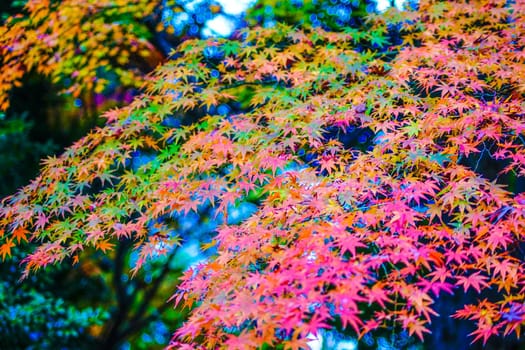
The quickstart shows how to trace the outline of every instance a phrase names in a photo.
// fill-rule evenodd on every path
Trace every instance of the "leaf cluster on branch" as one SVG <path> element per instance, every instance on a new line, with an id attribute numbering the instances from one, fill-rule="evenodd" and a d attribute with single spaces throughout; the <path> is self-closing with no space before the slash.
<path id="1" fill-rule="evenodd" d="M 14 246 L 29 240 L 40 244 L 25 260 L 25 273 L 71 258 L 76 262 L 84 249 L 111 250 L 116 240 L 132 238 L 139 253 L 136 270 L 148 259 L 167 253 L 181 240 L 166 222 L 173 213 L 188 213 L 210 205 L 227 216 L 229 208 L 253 196 L 259 205 L 257 212 L 239 224 L 224 224 L 216 230 L 216 256 L 187 270 L 172 299 L 193 309 L 187 322 L 175 334 L 170 347 L 179 349 L 208 348 L 240 349 L 281 346 L 288 349 L 307 348 L 308 335 L 335 328 L 362 336 L 380 329 L 403 329 L 422 339 L 435 312 L 432 305 L 439 295 L 460 290 L 478 293 L 480 300 L 457 311 L 454 317 L 471 319 L 478 325 L 472 339 L 486 342 L 492 335 L 520 334 L 525 318 L 523 245 L 525 228 L 525 196 L 501 180 L 525 177 L 524 118 L 524 91 L 525 2 L 496 0 L 461 1 L 421 1 L 418 11 L 402 12 L 391 9 L 380 15 L 370 15 L 363 30 L 349 28 L 341 32 L 277 27 L 247 29 L 235 40 L 186 41 L 174 57 L 148 76 L 145 91 L 128 106 L 105 113 L 106 124 L 75 143 L 60 156 L 46 160 L 40 176 L 4 201 L 0 209 L 0 254 L 6 259 Z M 503 170 L 492 180 L 477 165 L 484 154 L 497 161 Z M 347 136 L 356 130 L 369 131 L 373 138 L 364 148 Z M 133 166 L 137 155 L 148 155 L 146 164 Z M 220 114 L 221 106 L 238 109 L 237 113 Z M 188 114 L 201 116 L 197 122 L 185 123 Z"/>

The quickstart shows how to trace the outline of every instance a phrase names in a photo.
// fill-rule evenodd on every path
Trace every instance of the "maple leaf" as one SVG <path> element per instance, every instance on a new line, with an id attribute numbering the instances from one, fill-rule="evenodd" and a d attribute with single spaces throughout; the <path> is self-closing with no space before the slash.
<path id="1" fill-rule="evenodd" d="M 325 171 L 329 174 L 333 171 L 337 169 L 337 165 L 336 161 L 333 156 L 331 156 L 325 155 L 320 158 L 319 162 L 321 171 Z"/>
<path id="2" fill-rule="evenodd" d="M 13 229 L 12 235 L 13 239 L 16 239 L 19 244 L 22 240 L 26 242 L 28 241 L 26 234 L 27 236 L 28 231 L 26 228 L 22 227 L 17 227 L 14 231 Z"/>
<path id="3" fill-rule="evenodd" d="M 490 285 L 486 282 L 489 278 L 485 276 L 483 276 L 480 272 L 476 272 L 466 276 L 456 276 L 456 283 L 463 286 L 465 292 L 470 288 L 474 288 L 478 293 L 480 292 L 482 287 L 487 287 Z"/>
<path id="4" fill-rule="evenodd" d="M 96 248 L 102 250 L 105 254 L 107 250 L 109 250 L 113 249 L 114 245 L 107 240 L 102 240 L 104 241 L 98 241 L 96 244 Z"/>
<path id="5" fill-rule="evenodd" d="M 494 325 L 488 322 L 478 322 L 477 327 L 478 327 L 476 330 L 469 334 L 469 335 L 474 336 L 472 341 L 471 344 L 477 341 L 478 340 L 482 339 L 483 344 L 485 345 L 488 340 L 491 336 L 496 335 L 499 333 L 499 328 L 501 328 L 497 325 Z"/>
<path id="6" fill-rule="evenodd" d="M 11 256 L 11 248 L 15 247 L 15 245 L 12 240 L 8 240 L 0 246 L 0 253 L 2 256 L 2 260 L 5 260 L 6 256 Z"/>
<path id="7" fill-rule="evenodd" d="M 342 255 L 346 252 L 350 252 L 352 256 L 356 256 L 356 249 L 359 248 L 364 248 L 367 246 L 363 243 L 362 243 L 360 239 L 356 237 L 349 233 L 346 237 L 342 237 L 337 239 L 335 243 L 336 243 L 338 247 L 340 247 Z"/>
<path id="8" fill-rule="evenodd" d="M 375 285 L 367 291 L 369 305 L 373 302 L 377 302 L 380 306 L 384 308 L 386 307 L 385 303 L 388 302 L 392 302 L 392 301 L 388 296 L 386 292 L 383 285 L 384 284 L 380 283 Z"/>
<path id="9" fill-rule="evenodd" d="M 408 330 L 410 336 L 411 335 L 416 334 L 419 339 L 423 341 L 424 333 L 431 333 L 425 326 L 425 322 L 419 319 L 416 315 L 412 314 L 403 314 L 399 317 L 402 321 L 403 327 Z"/>

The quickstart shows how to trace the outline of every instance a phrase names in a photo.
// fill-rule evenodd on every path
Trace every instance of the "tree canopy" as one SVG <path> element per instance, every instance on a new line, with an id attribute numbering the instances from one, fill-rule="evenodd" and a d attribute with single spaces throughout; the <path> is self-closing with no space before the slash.
<path id="1" fill-rule="evenodd" d="M 186 238 L 168 224 L 173 215 L 213 208 L 213 214 L 226 216 L 214 239 L 202 247 L 215 251 L 212 257 L 188 269 L 174 292 L 173 302 L 193 308 L 187 322 L 175 332 L 170 347 L 180 349 L 306 348 L 309 336 L 327 328 L 362 336 L 383 329 L 402 329 L 423 340 L 431 319 L 437 316 L 432 304 L 443 293 L 470 291 L 479 295 L 479 300 L 456 311 L 453 317 L 470 319 L 478 326 L 471 339 L 484 342 L 494 335 L 520 335 L 525 316 L 523 244 L 525 228 L 525 198 L 520 183 L 525 175 L 524 120 L 525 75 L 524 52 L 525 1 L 484 0 L 421 1 L 418 10 L 369 15 L 361 28 L 348 27 L 339 32 L 286 26 L 244 29 L 235 39 L 192 40 L 182 43 L 171 58 L 145 78 L 144 91 L 127 106 L 104 113 L 105 126 L 97 128 L 56 157 L 45 160 L 39 177 L 3 201 L 0 210 L 0 256 L 8 259 L 14 246 L 30 241 L 38 243 L 38 248 L 24 259 L 26 275 L 50 264 L 82 259 L 83 250 L 109 251 L 119 239 L 133 239 L 138 255 L 135 272 L 149 259 L 168 252 Z M 257 204 L 257 210 L 241 223 L 228 219 L 232 208 L 247 202 Z M 3 70 L 0 79 L 8 79 L 10 70 Z M 491 161 L 493 170 L 479 165 Z"/>

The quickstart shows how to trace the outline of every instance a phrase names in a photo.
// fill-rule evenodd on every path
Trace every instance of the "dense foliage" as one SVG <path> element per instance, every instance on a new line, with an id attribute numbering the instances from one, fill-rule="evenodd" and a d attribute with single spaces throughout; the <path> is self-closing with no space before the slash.
<path id="1" fill-rule="evenodd" d="M 135 80 L 133 86 L 140 84 L 144 75 L 154 67 L 155 61 L 164 56 L 181 41 L 199 36 L 209 19 L 223 14 L 222 9 L 212 2 L 195 3 L 187 0 L 156 2 L 154 13 L 144 17 L 144 6 L 129 7 L 126 3 L 98 2 L 95 16 L 82 15 L 89 4 L 79 1 L 46 3 L 34 0 L 28 1 L 7 0 L 0 3 L 0 20 L 3 26 L 0 32 L 9 34 L 1 39 L 10 54 L 4 63 L 9 67 L 5 78 L 12 83 L 11 69 L 17 70 L 21 77 L 13 86 L 7 84 L 1 98 L 9 99 L 9 109 L 0 115 L 0 197 L 11 193 L 37 175 L 39 160 L 86 134 L 89 127 L 95 124 L 100 113 L 116 103 L 129 103 L 136 91 L 119 78 L 119 69 L 131 69 L 141 80 Z M 117 348 L 131 342 L 136 349 L 154 349 L 169 341 L 170 333 L 166 325 L 177 326 L 185 313 L 165 303 L 181 271 L 187 264 L 185 248 L 175 251 L 167 257 L 150 263 L 133 279 L 128 279 L 130 262 L 133 258 L 132 243 L 122 240 L 116 247 L 116 252 L 103 257 L 99 254 L 84 254 L 82 263 L 71 266 L 63 264 L 31 277 L 31 282 L 21 285 L 17 271 L 20 259 L 33 249 L 32 245 L 16 250 L 16 257 L 0 264 L 0 272 L 12 275 L 2 279 L 2 298 L 0 312 L 0 348 L 77 349 L 100 348 Z M 141 28 L 134 32 L 156 49 L 155 60 L 144 60 L 137 58 L 143 53 L 130 51 L 127 63 L 121 56 L 118 62 L 107 51 L 107 45 L 120 52 L 128 49 L 126 41 L 117 41 L 115 31 L 106 36 L 109 26 L 120 28 L 124 17 L 128 28 Z M 76 80 L 63 67 L 73 66 L 80 72 L 86 72 L 104 80 L 97 90 L 86 85 L 83 79 Z M 39 40 L 58 30 L 63 41 L 47 47 L 48 42 Z M 40 66 L 51 54 L 57 59 L 52 65 L 52 77 L 42 75 L 48 67 Z M 91 52 L 99 51 L 88 62 L 79 57 L 80 49 L 88 46 Z M 57 93 L 65 87 L 70 87 L 74 80 L 78 89 L 74 95 Z M 79 22 L 91 31 L 81 36 L 75 28 Z M 92 308 L 89 319 L 84 311 L 87 304 Z M 68 12 L 76 15 L 73 21 L 67 22 Z M 67 53 L 76 45 L 77 49 L 74 56 Z"/>
<path id="2" fill-rule="evenodd" d="M 124 0 L 116 1 L 110 0 L 94 1 L 60 0 L 33 1 L 11 1 L 14 6 L 25 2 L 24 11 L 6 19 L 0 27 L 0 61 L 3 71 L 0 77 L 0 109 L 5 110 L 9 105 L 9 93 L 15 85 L 19 87 L 25 74 L 34 71 L 49 76 L 66 91 L 76 97 L 84 93 L 99 93 L 111 91 L 117 87 L 124 88 L 140 87 L 144 81 L 144 75 L 157 66 L 184 37 L 198 37 L 205 22 L 223 10 L 214 1 L 198 2 L 187 0 Z"/>
<path id="3" fill-rule="evenodd" d="M 117 240 L 132 239 L 138 253 L 135 272 L 150 258 L 170 252 L 182 238 L 170 222 L 178 215 L 215 208 L 214 214 L 227 216 L 212 242 L 203 247 L 216 249 L 215 256 L 187 270 L 174 296 L 175 303 L 194 307 L 187 322 L 175 332 L 172 348 L 254 348 L 265 346 L 305 349 L 308 336 L 327 328 L 364 336 L 382 329 L 403 330 L 422 339 L 434 316 L 433 301 L 442 294 L 470 290 L 480 298 L 458 310 L 453 316 L 473 320 L 477 326 L 472 338 L 483 342 L 495 335 L 520 334 L 525 317 L 523 247 L 525 220 L 525 199 L 518 184 L 525 174 L 524 121 L 524 49 L 525 1 L 458 1 L 449 2 L 421 1 L 418 11 L 400 13 L 392 9 L 381 15 L 371 15 L 361 30 L 347 28 L 338 33 L 281 26 L 245 30 L 237 40 L 186 41 L 171 60 L 156 69 L 146 82 L 145 92 L 126 107 L 105 113 L 106 125 L 91 132 L 57 157 L 47 159 L 40 176 L 5 201 L 0 209 L 0 255 L 10 257 L 13 247 L 30 240 L 40 246 L 24 259 L 26 277 L 32 271 L 70 258 L 78 262 L 84 249 L 111 250 Z M 257 203 L 257 211 L 241 223 L 227 220 L 233 209 L 247 202 Z M 490 161 L 499 169 L 490 173 L 478 165 Z"/>

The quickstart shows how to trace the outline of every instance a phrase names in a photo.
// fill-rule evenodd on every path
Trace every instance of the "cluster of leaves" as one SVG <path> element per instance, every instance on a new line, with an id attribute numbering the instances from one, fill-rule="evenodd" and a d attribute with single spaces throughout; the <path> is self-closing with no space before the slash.
<path id="1" fill-rule="evenodd" d="M 9 93 L 14 86 L 20 86 L 22 78 L 28 73 L 33 71 L 50 77 L 67 91 L 76 97 L 86 92 L 102 93 L 106 88 L 116 85 L 125 88 L 135 88 L 143 85 L 145 73 L 149 72 L 165 58 L 182 36 L 198 37 L 205 20 L 222 10 L 216 3 L 208 2 L 190 6 L 193 1 L 185 0 L 176 1 L 172 0 L 118 0 L 87 1 L 67 0 L 30 0 L 25 3 L 24 12 L 8 17 L 0 26 L 0 64 L 4 71 L 0 78 L 0 110 L 5 110 L 9 105 Z M 186 16 L 182 21 L 179 17 L 181 13 Z"/>
<path id="2" fill-rule="evenodd" d="M 525 2 L 497 0 L 459 1 L 448 2 L 422 1 L 417 11 L 400 13 L 393 9 L 370 17 L 364 30 L 347 29 L 337 33 L 316 29 L 295 30 L 285 25 L 245 30 L 239 40 L 188 41 L 182 44 L 176 57 L 157 69 L 146 84 L 146 92 L 124 108 L 106 112 L 107 123 L 74 144 L 59 157 L 47 159 L 39 177 L 3 202 L 0 212 L 0 255 L 7 258 L 14 246 L 31 239 L 40 246 L 24 260 L 26 277 L 33 270 L 71 258 L 77 262 L 83 249 L 111 250 L 116 240 L 133 239 L 139 252 L 135 272 L 150 258 L 171 251 L 180 239 L 166 221 L 174 212 L 187 213 L 212 205 L 227 216 L 229 207 L 253 197 L 260 207 L 251 217 L 237 224 L 225 224 L 216 230 L 216 257 L 187 270 L 173 300 L 194 308 L 187 322 L 174 333 L 172 348 L 216 348 L 241 349 L 263 347 L 306 348 L 308 336 L 333 327 L 362 336 L 380 329 L 403 329 L 422 339 L 435 312 L 432 307 L 436 296 L 460 290 L 478 293 L 481 300 L 458 311 L 454 316 L 473 320 L 477 326 L 472 339 L 485 341 L 495 334 L 520 334 L 525 318 L 525 273 L 522 255 L 525 227 L 525 195 L 508 191 L 496 180 L 489 180 L 470 159 L 487 154 L 502 165 L 502 172 L 525 176 L 524 107 Z M 345 134 L 355 129 L 372 131 L 374 143 L 365 148 L 345 141 Z M 223 106 L 235 106 L 235 100 L 247 101 L 236 114 L 223 116 L 218 113 Z M 136 153 L 148 155 L 148 162 L 134 167 Z M 203 115 L 197 123 L 185 124 L 187 114 Z M 402 43 L 389 42 L 393 30 L 403 39 Z M 175 126 L 170 122 L 175 118 L 183 124 Z"/>
<path id="3" fill-rule="evenodd" d="M 24 8 L 27 13 L 9 17 L 0 29 L 0 54 L 2 67 L 6 70 L 0 82 L 0 106 L 5 110 L 9 104 L 8 93 L 13 86 L 17 86 L 24 75 L 34 69 L 41 73 L 52 77 L 57 82 L 69 79 L 69 91 L 77 95 L 83 90 L 101 92 L 108 81 L 99 76 L 104 67 L 112 65 L 114 70 L 124 85 L 140 84 L 142 80 L 140 75 L 128 65 L 130 54 L 136 52 L 139 59 L 155 55 L 156 50 L 146 39 L 148 31 L 137 17 L 139 13 L 149 17 L 155 9 L 156 2 L 137 0 L 123 3 L 118 6 L 112 1 L 93 2 L 59 1 L 47 1 L 28 1 Z"/>
<path id="4" fill-rule="evenodd" d="M 10 59 L 23 77 L 13 86 L 5 85 L 4 97 L 9 99 L 9 109 L 0 118 L 0 197 L 12 193 L 37 174 L 40 159 L 58 149 L 55 143 L 67 144 L 83 135 L 95 117 L 111 103 L 108 98 L 125 101 L 134 95 L 122 81 L 119 69 L 133 69 L 139 78 L 152 68 L 160 54 L 165 55 L 182 40 L 199 35 L 205 22 L 223 10 L 212 2 L 195 3 L 187 0 L 157 2 L 153 15 L 145 16 L 143 6 L 128 7 L 125 1 L 111 4 L 111 9 L 97 6 L 97 16 L 81 16 L 88 4 L 80 2 L 54 1 L 43 15 L 39 9 L 45 5 L 38 1 L 7 1 L 0 3 L 0 16 L 4 31 L 27 31 L 31 33 Z M 11 341 L 0 343 L 1 348 L 62 347 L 68 348 L 113 347 L 129 339 L 137 349 L 151 349 L 167 343 L 170 336 L 165 324 L 177 325 L 184 314 L 177 310 L 171 310 L 164 302 L 172 292 L 167 286 L 172 286 L 184 265 L 180 262 L 174 266 L 166 259 L 145 266 L 147 271 L 128 281 L 126 267 L 132 251 L 128 242 L 119 242 L 116 250 L 125 252 L 102 260 L 97 254 L 85 255 L 81 270 L 89 271 L 88 277 L 71 271 L 68 280 L 72 285 L 96 285 L 96 289 L 82 288 L 75 296 L 63 294 L 63 286 L 56 282 L 57 269 L 51 268 L 30 283 L 40 287 L 21 294 L 19 284 L 5 280 L 3 294 L 21 296 L 1 300 L 5 310 L 18 310 L 1 314 L 3 323 L 14 327 L 0 327 L 0 337 Z M 50 33 L 56 30 L 67 32 L 75 26 L 76 21 L 100 23 L 101 16 L 107 25 L 100 26 L 87 23 L 93 30 L 84 37 L 57 36 L 65 41 L 52 48 L 53 54 L 61 60 L 54 68 L 52 77 L 58 88 L 69 86 L 76 78 L 63 73 L 61 68 L 74 66 L 78 71 L 85 70 L 104 79 L 96 92 L 86 88 L 84 79 L 78 79 L 75 96 L 54 96 L 58 91 L 40 75 L 45 72 L 38 65 L 48 56 L 38 56 L 39 62 L 35 62 L 30 58 L 35 52 L 23 50 L 26 46 L 44 49 L 46 44 L 38 33 Z M 112 49 L 126 50 L 127 41 L 114 41 L 115 32 L 106 32 L 109 24 L 121 25 L 122 17 L 112 15 L 126 12 L 128 28 L 138 28 L 135 33 L 155 46 L 155 59 L 139 64 L 141 52 L 131 52 L 127 63 L 115 61 L 116 57 L 108 59 L 107 43 Z M 78 50 L 75 55 L 63 55 L 62 51 L 71 49 L 69 40 L 76 40 L 77 47 L 83 46 L 82 40 L 87 40 L 91 53 L 98 51 L 87 64 Z M 98 326 L 76 332 L 86 321 L 82 308 L 88 300 L 98 308 L 89 322 Z M 7 261 L 0 265 L 0 271 L 10 271 L 16 281 L 17 264 Z M 5 45 L 11 49 L 19 44 L 19 38 L 12 35 L 2 38 Z M 72 24 L 64 14 L 64 6 L 76 15 Z M 7 17 L 21 11 L 27 2 L 26 12 L 12 19 Z M 47 308 L 57 306 L 57 313 L 49 313 Z M 35 22 L 33 16 L 40 18 L 40 24 L 28 27 Z M 28 59 L 33 66 L 19 65 Z M 7 69 L 5 78 L 12 82 Z M 66 314 L 66 319 L 52 322 Z M 45 289 L 45 306 L 41 293 Z M 141 85 L 136 79 L 131 86 Z M 26 253 L 32 250 L 30 246 L 25 248 Z M 61 18 L 61 23 L 56 24 L 56 18 Z M 63 265 L 60 274 L 65 274 Z M 20 329 L 18 322 L 25 326 Z M 101 94 L 102 86 L 107 86 Z"/>

